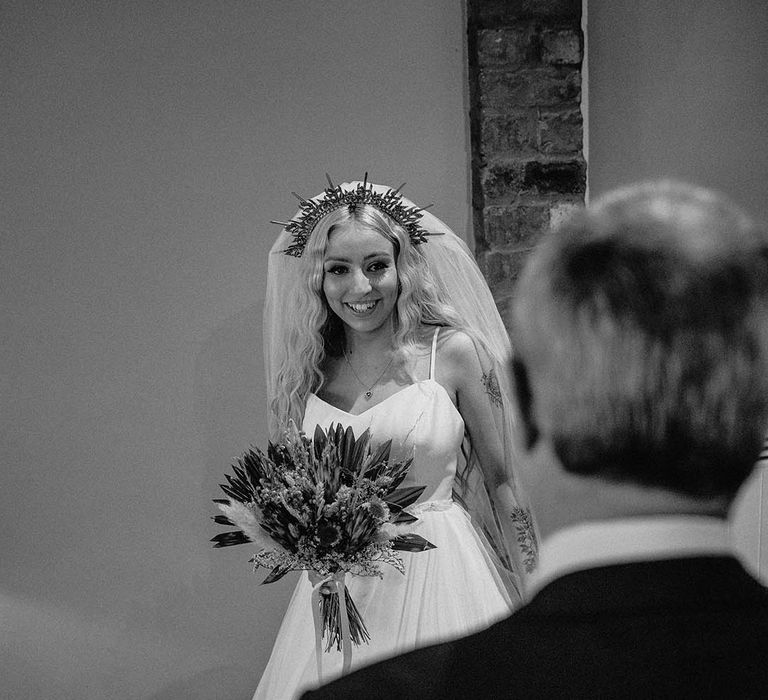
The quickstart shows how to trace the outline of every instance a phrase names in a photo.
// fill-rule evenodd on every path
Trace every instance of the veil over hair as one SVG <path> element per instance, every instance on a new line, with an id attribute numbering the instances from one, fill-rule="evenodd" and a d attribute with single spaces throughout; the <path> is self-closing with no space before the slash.
<path id="1" fill-rule="evenodd" d="M 473 340 L 483 372 L 482 378 L 493 417 L 493 428 L 502 447 L 507 480 L 515 499 L 510 512 L 499 513 L 483 475 L 481 460 L 466 432 L 454 487 L 454 498 L 464 506 L 495 564 L 508 592 L 511 606 L 517 607 L 523 599 L 525 574 L 533 569 L 536 558 L 537 542 L 535 528 L 527 502 L 514 475 L 519 458 L 515 447 L 513 411 L 509 403 L 510 391 L 506 366 L 511 350 L 509 337 L 487 284 L 466 244 L 432 213 L 422 210 L 419 226 L 430 235 L 417 248 L 430 270 L 441 301 L 454 310 L 461 324 L 457 327 Z M 317 318 L 307 318 L 307 310 L 302 303 L 302 278 L 312 273 L 306 258 L 284 254 L 293 241 L 293 234 L 284 228 L 270 250 L 263 325 L 267 388 L 270 405 L 270 436 L 272 440 L 279 439 L 285 418 L 275 414 L 279 375 L 283 368 L 287 347 L 298 342 L 301 334 L 310 325 L 322 322 Z M 300 409 L 293 418 L 300 424 L 307 396 L 294 395 L 292 403 Z M 511 518 L 514 524 L 515 536 L 504 535 L 501 518 Z M 356 189 L 362 183 L 353 182 L 340 185 L 343 191 Z M 387 193 L 391 188 L 369 184 L 376 192 Z M 402 202 L 405 207 L 417 207 L 403 196 Z M 323 193 L 311 199 L 318 202 L 323 200 Z M 306 357 L 307 364 L 322 358 Z M 317 373 L 318 386 L 322 376 Z"/>

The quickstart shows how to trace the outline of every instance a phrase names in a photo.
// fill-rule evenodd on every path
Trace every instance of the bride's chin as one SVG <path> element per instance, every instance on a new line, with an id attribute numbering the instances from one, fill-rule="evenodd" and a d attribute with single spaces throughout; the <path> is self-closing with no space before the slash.
<path id="1" fill-rule="evenodd" d="M 351 315 L 342 320 L 348 329 L 358 333 L 373 333 L 382 330 L 385 326 L 389 327 L 387 324 L 389 317 L 380 318 L 378 315 L 365 317 L 354 317 Z"/>

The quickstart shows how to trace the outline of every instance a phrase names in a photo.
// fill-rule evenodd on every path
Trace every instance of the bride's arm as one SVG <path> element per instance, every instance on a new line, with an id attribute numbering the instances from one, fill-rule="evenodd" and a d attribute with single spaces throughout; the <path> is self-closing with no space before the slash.
<path id="1" fill-rule="evenodd" d="M 507 369 L 482 364 L 473 340 L 463 332 L 451 332 L 446 338 L 437 364 L 438 376 L 455 399 L 456 406 L 463 418 L 473 449 L 476 453 L 486 488 L 495 508 L 504 541 L 517 576 L 522 580 L 533 567 L 535 560 L 536 541 L 530 511 L 521 500 L 514 476 L 516 453 L 508 426 L 509 399 L 503 392 L 508 383 L 505 377 L 498 377 L 496 372 L 503 372 Z"/>
<path id="2" fill-rule="evenodd" d="M 491 493 L 508 481 L 503 439 L 497 428 L 497 420 L 494 414 L 494 387 L 498 386 L 497 380 L 483 369 L 474 343 L 468 335 L 460 331 L 448 331 L 437 361 L 437 378 L 453 398 L 456 406 L 463 419 L 472 444 L 481 462 L 484 480 Z"/>

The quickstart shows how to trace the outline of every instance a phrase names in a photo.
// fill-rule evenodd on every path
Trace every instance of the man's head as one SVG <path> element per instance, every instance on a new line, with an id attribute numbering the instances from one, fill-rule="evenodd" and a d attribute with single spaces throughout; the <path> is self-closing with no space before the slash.
<path id="1" fill-rule="evenodd" d="M 768 424 L 768 240 L 732 202 L 707 190 L 672 181 L 635 185 L 606 195 L 547 237 L 531 256 L 520 280 L 512 314 L 513 366 L 529 448 L 546 441 L 567 473 L 671 491 L 689 498 L 731 499 L 752 469 Z"/>

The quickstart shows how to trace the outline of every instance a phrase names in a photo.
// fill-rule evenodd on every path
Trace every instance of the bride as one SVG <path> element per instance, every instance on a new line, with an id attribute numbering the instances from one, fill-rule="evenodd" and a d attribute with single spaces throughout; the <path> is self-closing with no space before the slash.
<path id="1" fill-rule="evenodd" d="M 392 458 L 415 457 L 404 485 L 427 486 L 418 501 L 408 509 L 419 518 L 410 529 L 437 546 L 429 551 L 403 555 L 406 575 L 386 566 L 383 577 L 350 577 L 347 586 L 372 637 L 369 643 L 353 648 L 353 668 L 422 646 L 470 633 L 507 615 L 521 603 L 524 576 L 535 564 L 536 541 L 530 513 L 517 487 L 504 366 L 510 344 L 487 285 L 465 245 L 442 222 L 389 188 L 367 183 L 330 184 L 321 195 L 301 202 L 301 211 L 285 225 L 271 252 L 264 327 L 272 439 L 276 441 L 291 418 L 310 436 L 317 424 L 326 429 L 331 423 L 351 426 L 357 436 L 369 428 L 374 442 L 392 439 Z M 254 699 L 285 700 L 341 674 L 341 654 L 334 650 L 324 654 L 322 680 L 316 667 L 310 580 L 305 573 L 297 584 Z"/>

